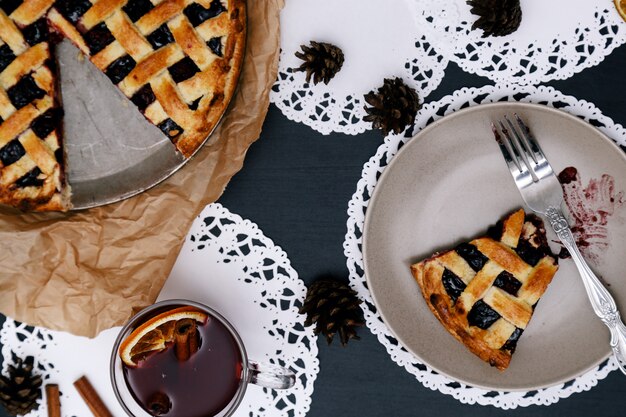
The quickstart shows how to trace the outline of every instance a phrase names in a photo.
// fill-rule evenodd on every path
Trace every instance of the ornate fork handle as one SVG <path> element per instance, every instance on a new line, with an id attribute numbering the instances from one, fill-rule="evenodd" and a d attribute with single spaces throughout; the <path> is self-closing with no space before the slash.
<path id="1" fill-rule="evenodd" d="M 587 293 L 592 305 L 593 309 L 596 314 L 610 330 L 611 336 L 610 344 L 617 360 L 621 371 L 626 375 L 626 327 L 621 319 L 620 314 L 613 298 L 589 267 L 587 263 L 582 256 L 576 244 L 568 223 L 560 208 L 551 207 L 547 210 L 546 214 L 554 230 L 563 244 L 568 250 L 580 273 Z"/>

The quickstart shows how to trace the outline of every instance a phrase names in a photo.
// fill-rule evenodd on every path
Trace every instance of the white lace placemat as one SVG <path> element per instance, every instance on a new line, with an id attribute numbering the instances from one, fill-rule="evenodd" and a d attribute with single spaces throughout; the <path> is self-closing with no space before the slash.
<path id="1" fill-rule="evenodd" d="M 420 32 L 411 0 L 289 0 L 281 13 L 281 52 L 278 79 L 270 95 L 271 101 L 291 120 L 306 124 L 321 133 L 341 132 L 348 134 L 359 134 L 371 128 L 371 123 L 361 120 L 365 116 L 363 95 L 382 86 L 384 78 L 400 77 L 409 85 L 414 87 L 422 99 L 437 87 L 442 80 L 448 61 L 438 54 Z M 303 62 L 294 55 L 302 45 L 308 45 L 311 40 L 335 44 L 343 50 L 345 61 L 341 70 L 327 85 L 306 83 L 304 72 L 293 72 Z"/>
<path id="2" fill-rule="evenodd" d="M 248 387 L 243 402 L 234 414 L 240 417 L 303 417 L 309 410 L 314 381 L 319 370 L 316 339 L 311 328 L 303 327 L 304 316 L 297 313 L 307 289 L 291 265 L 286 253 L 263 234 L 257 225 L 230 212 L 218 203 L 207 206 L 194 223 L 169 278 L 158 299 L 186 298 L 207 304 L 223 314 L 240 333 L 250 358 L 291 368 L 297 375 L 296 386 L 288 390 L 270 390 L 252 385 Z M 62 412 L 64 417 L 81 417 L 92 415 L 71 384 L 83 374 L 88 377 L 114 416 L 126 415 L 115 398 L 109 379 L 109 360 L 114 340 L 121 328 L 115 328 L 102 332 L 95 340 L 21 324 L 8 317 L 0 332 L 4 360 L 3 369 L 5 375 L 14 351 L 19 357 L 34 356 L 37 371 L 44 376 L 44 383 L 58 383 L 61 391 Z M 38 410 L 28 413 L 29 417 L 48 415 L 44 400 Z"/>
<path id="3" fill-rule="evenodd" d="M 626 24 L 617 12 L 612 0 L 521 0 L 522 22 L 517 31 L 508 36 L 482 38 L 482 30 L 470 30 L 477 17 L 471 13 L 465 0 L 414 0 L 419 27 L 425 31 L 427 40 L 432 43 L 443 56 L 456 63 L 466 71 L 488 77 L 497 83 L 526 85 L 567 78 L 584 69 L 598 64 L 617 47 L 626 42 Z"/>
<path id="4" fill-rule="evenodd" d="M 464 403 L 496 406 L 505 409 L 534 405 L 549 405 L 578 392 L 590 389 L 618 366 L 613 358 L 571 381 L 537 391 L 516 392 L 489 391 L 468 386 L 441 375 L 418 361 L 414 356 L 401 346 L 383 322 L 375 307 L 364 277 L 362 250 L 362 237 L 365 214 L 371 195 L 380 175 L 393 157 L 408 138 L 397 135 L 389 135 L 378 149 L 375 155 L 365 164 L 355 192 L 349 203 L 347 229 L 344 245 L 351 285 L 358 293 L 361 299 L 367 325 L 385 347 L 393 360 L 412 374 L 426 387 L 450 395 Z M 417 130 L 450 113 L 469 106 L 500 101 L 517 101 L 542 104 L 557 108 L 582 118 L 598 128 L 622 146 L 626 146 L 626 129 L 605 116 L 591 103 L 565 95 L 550 87 L 525 87 L 521 86 L 505 87 L 486 86 L 481 88 L 464 88 L 436 102 L 426 104 L 418 114 L 416 125 Z"/>

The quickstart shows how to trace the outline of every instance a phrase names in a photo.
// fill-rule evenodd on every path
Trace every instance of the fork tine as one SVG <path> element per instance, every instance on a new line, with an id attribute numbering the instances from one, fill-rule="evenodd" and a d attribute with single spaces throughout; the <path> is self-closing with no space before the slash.
<path id="1" fill-rule="evenodd" d="M 519 159 L 524 162 L 528 169 L 534 183 L 539 180 L 535 172 L 536 166 L 537 168 L 537 163 L 535 159 L 531 158 L 527 150 L 522 143 L 522 140 L 519 133 L 508 117 L 504 115 L 504 118 L 508 125 L 510 129 L 509 139 Z"/>
<path id="2" fill-rule="evenodd" d="M 536 162 L 536 164 L 531 167 L 535 175 L 539 179 L 546 178 L 554 173 L 553 168 L 552 168 L 543 151 L 528 127 L 517 114 L 513 114 L 522 133 L 522 138 L 526 143 L 527 151 L 532 155 Z"/>
<path id="3" fill-rule="evenodd" d="M 498 144 L 502 154 L 509 169 L 514 177 L 518 175 L 521 171 L 521 167 L 517 161 L 514 157 L 502 138 L 495 124 L 492 121 L 491 126 L 495 139 Z"/>
<path id="4" fill-rule="evenodd" d="M 506 139 L 503 143 L 511 155 L 521 174 L 522 173 L 529 173 L 530 171 L 525 161 L 522 157 L 518 149 L 515 145 L 514 141 L 509 131 L 502 121 L 499 120 L 500 130 Z"/>
<path id="5" fill-rule="evenodd" d="M 529 141 L 534 140 L 529 138 L 530 134 L 530 130 L 528 128 L 523 122 L 520 124 L 521 120 L 515 113 L 514 115 L 518 125 L 516 128 L 508 117 L 504 115 L 504 117 L 515 136 L 515 138 L 520 146 L 520 149 L 525 157 L 527 164 L 532 168 L 539 163 L 539 158 Z"/>
<path id="6" fill-rule="evenodd" d="M 514 117 L 522 133 L 522 137 L 524 140 L 525 144 L 533 157 L 534 160 L 538 163 L 542 163 L 543 160 L 547 161 L 546 157 L 541 148 L 528 127 L 522 120 L 517 113 L 514 113 Z"/>
<path id="7" fill-rule="evenodd" d="M 521 189 L 533 183 L 533 179 L 526 165 L 512 145 L 510 136 L 506 128 L 500 120 L 500 132 L 494 123 L 492 123 L 492 129 L 495 139 L 499 146 L 508 168 L 516 184 Z M 501 136 L 501 132 L 504 137 Z"/>

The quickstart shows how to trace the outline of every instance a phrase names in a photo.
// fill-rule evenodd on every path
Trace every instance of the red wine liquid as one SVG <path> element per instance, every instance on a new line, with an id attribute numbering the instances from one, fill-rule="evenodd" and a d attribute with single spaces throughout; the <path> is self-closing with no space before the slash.
<path id="1" fill-rule="evenodd" d="M 155 353 L 139 363 L 139 367 L 133 368 L 124 367 L 124 375 L 130 390 L 135 398 L 149 414 L 156 415 L 149 410 L 158 395 L 163 403 L 163 397 L 171 403 L 169 411 L 158 415 L 173 417 L 210 417 L 216 415 L 227 406 L 236 394 L 240 386 L 242 374 L 242 358 L 237 343 L 227 328 L 217 319 L 209 317 L 208 323 L 197 326 L 200 337 L 200 349 L 183 363 L 176 358 L 174 346 L 170 346 L 162 352 Z"/>

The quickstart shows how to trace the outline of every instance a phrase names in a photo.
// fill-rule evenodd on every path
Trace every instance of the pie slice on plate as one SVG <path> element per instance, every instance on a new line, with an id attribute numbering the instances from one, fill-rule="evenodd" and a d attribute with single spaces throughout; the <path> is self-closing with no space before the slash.
<path id="1" fill-rule="evenodd" d="M 411 266 L 412 273 L 420 287 L 424 298 L 429 308 L 447 330 L 473 353 L 496 368 L 503 370 L 508 367 L 519 338 L 528 325 L 537 303 L 546 290 L 558 268 L 557 260 L 548 246 L 543 222 L 536 215 L 527 215 L 520 209 L 502 220 L 489 230 L 488 235 L 459 245 L 455 248 L 435 255 Z"/>
<path id="2" fill-rule="evenodd" d="M 246 31 L 245 0 L 0 0 L 0 203 L 9 204 L 24 210 L 66 210 L 71 208 L 70 189 L 65 177 L 64 151 L 59 128 L 62 117 L 54 52 L 54 43 L 64 37 L 69 39 L 127 96 L 149 121 L 158 126 L 183 156 L 189 157 L 196 151 L 217 124 L 233 95 L 243 59 Z"/>

